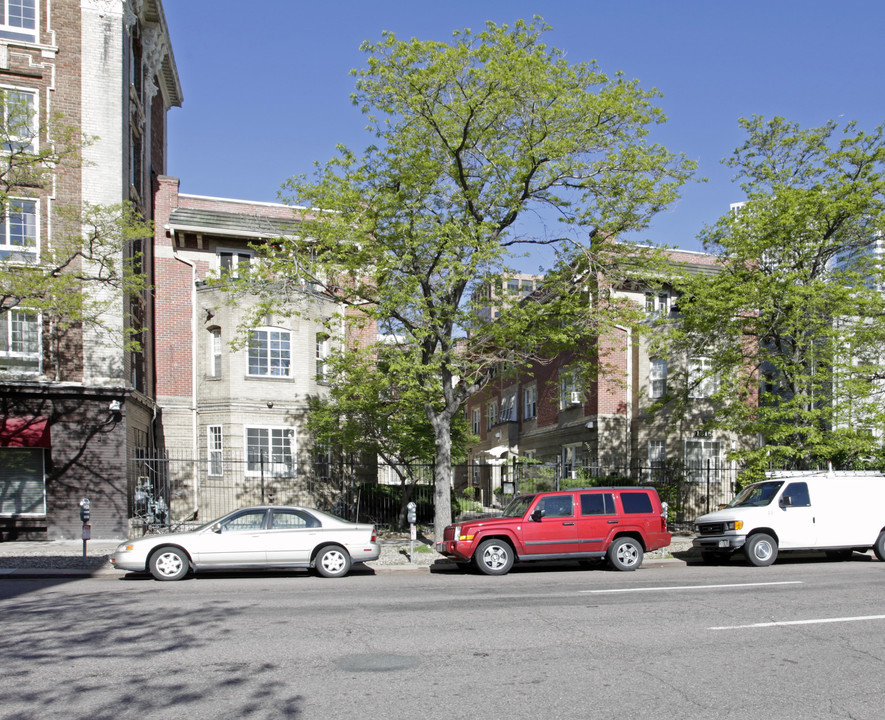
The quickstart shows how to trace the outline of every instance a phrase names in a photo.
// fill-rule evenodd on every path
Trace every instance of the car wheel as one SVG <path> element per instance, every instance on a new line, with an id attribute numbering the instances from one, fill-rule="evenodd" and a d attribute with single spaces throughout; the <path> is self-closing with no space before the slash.
<path id="1" fill-rule="evenodd" d="M 184 551 L 174 547 L 161 547 L 150 556 L 149 569 L 155 579 L 163 581 L 181 580 L 189 571 L 189 560 Z"/>
<path id="2" fill-rule="evenodd" d="M 714 565 L 722 564 L 728 562 L 731 556 L 731 553 L 711 552 L 701 552 L 701 558 L 704 563 Z"/>
<path id="3" fill-rule="evenodd" d="M 505 575 L 511 568 L 514 562 L 513 549 L 505 542 L 491 539 L 481 542 L 476 551 L 474 557 L 477 568 L 486 575 Z"/>
<path id="4" fill-rule="evenodd" d="M 878 537 L 873 547 L 874 552 L 878 560 L 885 562 L 885 531 L 882 531 Z"/>
<path id="5" fill-rule="evenodd" d="M 348 553 L 342 548 L 338 546 L 330 546 L 321 550 L 316 557 L 315 563 L 315 567 L 318 573 L 324 577 L 331 578 L 343 577 L 348 574 L 351 567 L 351 559 Z"/>
<path id="6" fill-rule="evenodd" d="M 615 539 L 609 548 L 608 557 L 610 564 L 616 569 L 620 571 L 631 571 L 637 569 L 642 563 L 644 552 L 640 542 L 631 537 L 621 537 Z"/>
<path id="7" fill-rule="evenodd" d="M 776 560 L 778 552 L 778 547 L 776 541 L 769 535 L 762 533 L 751 535 L 747 540 L 744 547 L 746 556 L 751 564 L 760 567 L 769 566 Z"/>

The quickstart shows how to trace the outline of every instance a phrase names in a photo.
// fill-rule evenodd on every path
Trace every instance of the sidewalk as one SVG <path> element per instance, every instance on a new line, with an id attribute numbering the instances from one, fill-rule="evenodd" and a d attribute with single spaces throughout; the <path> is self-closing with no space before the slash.
<path id="1" fill-rule="evenodd" d="M 123 571 L 115 569 L 110 562 L 110 557 L 115 549 L 123 540 L 87 540 L 85 559 L 82 539 L 44 542 L 24 541 L 0 542 L 0 579 L 7 577 L 85 577 L 111 574 L 122 575 Z M 435 552 L 430 545 L 416 540 L 414 556 L 410 556 L 410 540 L 396 537 L 378 539 L 381 546 L 381 555 L 378 560 L 364 564 L 376 572 L 417 571 L 429 572 L 431 567 L 453 568 L 455 564 Z M 646 553 L 642 566 L 684 562 L 684 553 L 691 548 L 690 538 L 674 535 L 672 544 L 664 549 Z M 683 559 L 673 557 L 677 552 Z"/>

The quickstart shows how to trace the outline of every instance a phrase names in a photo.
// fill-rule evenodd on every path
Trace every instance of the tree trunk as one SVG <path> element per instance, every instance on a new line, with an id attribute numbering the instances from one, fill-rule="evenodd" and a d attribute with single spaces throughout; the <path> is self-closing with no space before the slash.
<path id="1" fill-rule="evenodd" d="M 444 412 L 439 414 L 434 414 L 430 419 L 434 430 L 436 451 L 435 470 L 434 505 L 434 538 L 436 542 L 442 541 L 445 527 L 452 522 L 451 499 L 452 478 L 453 478 L 451 458 L 451 418 Z"/>

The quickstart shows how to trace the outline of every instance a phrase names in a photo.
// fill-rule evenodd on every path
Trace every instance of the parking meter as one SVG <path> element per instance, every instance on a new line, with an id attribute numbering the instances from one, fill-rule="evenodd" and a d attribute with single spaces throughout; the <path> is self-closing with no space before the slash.
<path id="1" fill-rule="evenodd" d="M 416 510 L 417 506 L 415 502 L 409 502 L 407 505 L 407 521 L 411 524 L 416 523 Z"/>
<path id="2" fill-rule="evenodd" d="M 86 524 L 90 521 L 91 508 L 91 504 L 89 498 L 82 498 L 79 504 L 80 508 L 80 518 L 82 523 Z"/>

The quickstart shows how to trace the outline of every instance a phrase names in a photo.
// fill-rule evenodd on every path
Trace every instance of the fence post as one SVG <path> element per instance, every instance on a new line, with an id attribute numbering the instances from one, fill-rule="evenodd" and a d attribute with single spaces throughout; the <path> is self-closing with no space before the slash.
<path id="1" fill-rule="evenodd" d="M 260 471 L 261 493 L 261 504 L 264 505 L 265 503 L 265 483 L 264 472 L 265 456 L 265 452 L 263 449 L 260 453 Z"/>
<path id="2" fill-rule="evenodd" d="M 710 513 L 710 465 L 711 461 L 708 457 L 706 460 L 706 513 Z"/>

